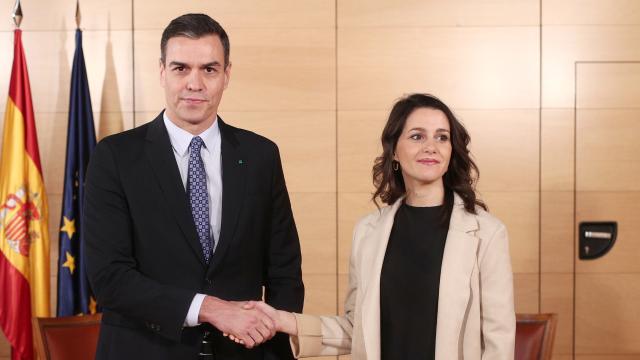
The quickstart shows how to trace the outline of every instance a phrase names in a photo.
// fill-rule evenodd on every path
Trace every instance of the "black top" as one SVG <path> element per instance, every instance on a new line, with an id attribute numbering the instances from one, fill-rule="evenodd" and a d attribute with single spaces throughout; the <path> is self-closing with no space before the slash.
<path id="1" fill-rule="evenodd" d="M 448 228 L 448 224 L 442 225 L 440 218 L 444 206 L 428 207 L 415 207 L 402 204 L 397 211 L 387 247 L 380 279 L 381 339 L 381 354 L 383 360 L 398 359 L 434 359 L 439 287 L 442 261 Z"/>

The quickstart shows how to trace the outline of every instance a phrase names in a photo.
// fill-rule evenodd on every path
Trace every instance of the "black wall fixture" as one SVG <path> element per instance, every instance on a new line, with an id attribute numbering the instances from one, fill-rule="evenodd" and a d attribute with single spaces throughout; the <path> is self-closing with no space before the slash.
<path id="1" fill-rule="evenodd" d="M 579 258 L 582 260 L 596 259 L 606 254 L 614 245 L 617 235 L 617 222 L 581 222 L 579 225 Z"/>

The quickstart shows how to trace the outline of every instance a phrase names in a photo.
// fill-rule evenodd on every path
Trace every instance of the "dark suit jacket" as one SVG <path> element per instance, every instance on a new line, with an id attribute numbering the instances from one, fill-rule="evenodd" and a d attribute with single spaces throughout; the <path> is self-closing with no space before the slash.
<path id="1" fill-rule="evenodd" d="M 281 335 L 250 351 L 230 341 L 208 324 L 193 328 L 182 328 L 190 303 L 197 292 L 213 295 L 226 300 L 261 299 L 264 290 L 265 300 L 274 307 L 298 312 L 302 311 L 304 291 L 301 274 L 301 257 L 298 237 L 292 213 L 277 146 L 269 140 L 251 132 L 230 126 L 220 120 L 223 189 L 221 234 L 216 251 L 209 266 L 205 264 L 188 201 L 161 113 L 153 122 L 106 138 L 97 145 L 89 165 L 86 184 L 84 221 L 87 267 L 90 282 L 104 313 L 98 347 L 97 359 L 197 359 L 204 330 L 211 330 L 217 359 L 275 359 L 292 358 L 287 337 Z"/>

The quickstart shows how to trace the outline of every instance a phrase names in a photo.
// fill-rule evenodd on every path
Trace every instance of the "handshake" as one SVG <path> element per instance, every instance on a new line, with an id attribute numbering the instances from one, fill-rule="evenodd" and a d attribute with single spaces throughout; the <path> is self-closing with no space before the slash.
<path id="1" fill-rule="evenodd" d="M 262 301 L 226 301 L 210 296 L 206 296 L 201 306 L 198 321 L 202 323 L 206 322 L 211 324 L 232 340 L 248 348 L 252 348 L 269 340 L 279 331 L 291 335 L 297 335 L 297 327 L 295 317 L 292 313 L 275 309 Z"/>

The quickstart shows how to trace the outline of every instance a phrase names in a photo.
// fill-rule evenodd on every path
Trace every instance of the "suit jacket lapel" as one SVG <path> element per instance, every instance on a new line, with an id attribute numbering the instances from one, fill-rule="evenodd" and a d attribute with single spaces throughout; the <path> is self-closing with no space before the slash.
<path id="1" fill-rule="evenodd" d="M 162 190 L 165 199 L 186 239 L 203 266 L 205 266 L 204 257 L 201 245 L 199 241 L 191 213 L 186 194 L 172 148 L 168 134 L 163 122 L 162 112 L 149 126 L 146 138 L 145 151 L 156 178 Z"/>
<path id="2" fill-rule="evenodd" d="M 447 358 L 458 352 L 458 338 L 469 302 L 471 290 L 471 277 L 477 258 L 476 254 L 479 242 L 475 234 L 478 224 L 474 215 L 466 212 L 461 198 L 456 193 L 443 257 L 440 280 L 437 320 L 436 339 L 436 359 Z"/>
<path id="3" fill-rule="evenodd" d="M 372 266 L 366 274 L 368 280 L 362 285 L 366 287 L 364 291 L 362 307 L 362 316 L 364 343 L 367 356 L 368 359 L 380 359 L 380 276 L 386 250 L 390 234 L 393 226 L 394 218 L 398 208 L 402 203 L 403 197 L 394 203 L 391 207 L 383 209 L 375 227 L 372 231 L 371 236 L 372 238 L 366 241 L 371 241 L 372 245 L 372 251 L 363 254 L 362 264 L 372 263 Z"/>
<path id="4" fill-rule="evenodd" d="M 224 123 L 222 119 L 218 118 L 221 137 L 222 175 L 222 213 L 220 237 L 210 265 L 210 272 L 214 270 L 221 261 L 233 238 L 246 193 L 246 173 L 245 168 L 251 165 L 246 158 L 235 135 L 235 129 Z"/>

